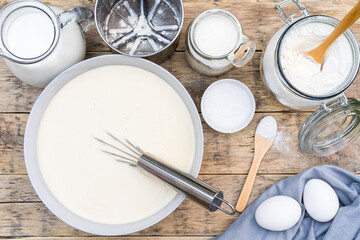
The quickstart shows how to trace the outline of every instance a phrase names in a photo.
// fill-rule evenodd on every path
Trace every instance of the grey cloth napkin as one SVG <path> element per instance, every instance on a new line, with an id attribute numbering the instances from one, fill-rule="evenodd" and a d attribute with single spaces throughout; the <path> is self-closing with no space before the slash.
<path id="1" fill-rule="evenodd" d="M 273 240 L 286 240 L 291 239 L 300 240 L 360 240 L 360 177 L 350 172 L 334 166 L 324 165 L 311 168 L 297 175 L 285 179 L 271 186 L 250 205 L 224 233 L 214 238 L 214 240 Z M 298 223 L 290 229 L 280 232 L 269 231 L 262 228 L 256 223 L 254 215 L 257 208 L 264 200 L 277 195 L 284 195 L 292 197 L 300 203 L 302 210 L 302 214 Z M 302 200 L 303 189 L 306 182 L 313 178 L 321 179 L 328 183 L 335 191 L 340 201 L 340 208 L 336 216 L 332 221 L 325 223 L 321 223 L 314 220 L 306 213 Z"/>

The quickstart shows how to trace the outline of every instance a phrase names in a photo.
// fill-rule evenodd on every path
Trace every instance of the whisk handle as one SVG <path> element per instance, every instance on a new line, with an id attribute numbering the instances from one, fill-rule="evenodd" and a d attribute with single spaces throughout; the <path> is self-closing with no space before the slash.
<path id="1" fill-rule="evenodd" d="M 190 198 L 204 207 L 208 209 L 212 212 L 216 211 L 218 209 L 230 215 L 234 215 L 235 211 L 234 207 L 230 203 L 223 199 L 223 192 L 211 186 L 188 174 L 182 172 L 165 164 L 151 156 L 147 154 L 143 154 L 139 159 L 137 165 L 153 175 L 166 182 L 175 188 L 186 194 Z M 221 208 L 221 203 L 225 203 L 231 210 L 229 211 Z"/>

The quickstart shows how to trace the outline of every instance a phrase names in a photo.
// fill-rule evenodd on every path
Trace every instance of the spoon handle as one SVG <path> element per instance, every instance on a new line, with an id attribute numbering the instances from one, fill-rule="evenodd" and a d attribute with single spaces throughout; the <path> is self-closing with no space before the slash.
<path id="1" fill-rule="evenodd" d="M 256 134 L 255 137 L 255 145 L 254 156 L 252 164 L 246 180 L 241 192 L 236 206 L 236 210 L 239 212 L 243 212 L 248 202 L 255 180 L 260 164 L 266 153 L 272 145 L 275 138 L 267 139 L 264 138 Z"/>
<path id="2" fill-rule="evenodd" d="M 354 23 L 357 21 L 360 16 L 360 1 L 358 1 L 358 2 L 347 14 L 343 19 L 337 26 L 329 36 L 324 42 L 328 42 L 329 46 L 330 45 L 346 30 Z"/>
<path id="3" fill-rule="evenodd" d="M 316 48 L 309 52 L 309 56 L 310 54 L 317 62 L 321 63 L 326 51 L 337 38 L 344 32 L 354 23 L 357 21 L 360 16 L 360 1 L 357 2 L 357 3 L 347 14 L 341 21 L 328 37 Z M 317 58 L 313 56 L 318 56 L 319 58 L 318 60 Z"/>
<path id="4" fill-rule="evenodd" d="M 251 167 L 240 195 L 236 206 L 236 211 L 241 212 L 243 212 L 246 207 L 248 201 L 255 181 L 256 175 L 258 171 L 263 156 L 259 156 L 258 154 L 255 154 L 254 157 Z"/>

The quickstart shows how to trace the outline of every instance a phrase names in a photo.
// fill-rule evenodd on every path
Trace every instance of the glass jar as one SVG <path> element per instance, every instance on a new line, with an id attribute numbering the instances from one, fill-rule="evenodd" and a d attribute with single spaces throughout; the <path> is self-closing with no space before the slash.
<path id="1" fill-rule="evenodd" d="M 311 95 L 303 92 L 293 86 L 284 73 L 281 64 L 280 58 L 281 46 L 288 33 L 292 30 L 309 23 L 324 23 L 335 27 L 340 22 L 333 18 L 326 16 L 309 15 L 306 7 L 300 4 L 298 0 L 286 0 L 278 4 L 277 7 L 280 11 L 280 18 L 286 25 L 276 32 L 270 40 L 262 57 L 261 64 L 261 74 L 265 85 L 271 94 L 282 104 L 288 107 L 299 110 L 318 108 L 305 122 L 301 127 L 298 138 L 300 149 L 318 156 L 325 156 L 336 152 L 346 147 L 360 135 L 360 103 L 355 99 L 347 99 L 344 93 L 348 87 L 352 84 L 356 77 L 359 70 L 360 58 L 359 44 L 354 34 L 348 29 L 343 33 L 351 49 L 352 55 L 352 65 L 349 73 L 339 87 L 325 94 L 319 95 Z M 282 5 L 292 2 L 295 3 L 303 15 L 296 19 L 294 18 L 294 14 L 287 16 L 282 9 Z"/>
<path id="2" fill-rule="evenodd" d="M 0 23 L 1 27 L 0 38 L 0 56 L 5 57 L 5 63 L 13 74 L 22 81 L 36 87 L 44 87 L 61 72 L 71 66 L 83 60 L 85 56 L 86 44 L 83 33 L 89 30 L 93 23 L 93 14 L 92 10 L 82 7 L 78 7 L 65 11 L 45 4 L 35 0 L 20 0 L 9 3 L 0 10 Z M 33 47 L 38 48 L 31 56 L 20 49 L 23 42 L 29 48 Z M 47 43 L 43 46 L 39 44 L 35 47 L 29 44 L 29 39 L 36 42 L 34 39 L 43 40 Z M 22 23 L 18 22 L 20 18 L 18 17 L 22 17 Z M 46 32 L 44 29 L 44 23 L 46 27 Z"/>
<path id="3" fill-rule="evenodd" d="M 230 70 L 233 66 L 240 67 L 246 64 L 252 57 L 256 49 L 256 45 L 251 41 L 246 36 L 242 34 L 242 29 L 239 22 L 234 15 L 227 11 L 220 9 L 213 9 L 202 12 L 192 21 L 187 30 L 186 39 L 186 46 L 185 57 L 190 66 L 196 71 L 204 75 L 211 76 L 216 76 L 224 73 Z M 206 53 L 201 50 L 197 44 L 194 37 L 197 25 L 205 18 L 209 16 L 221 16 L 231 21 L 236 28 L 237 40 L 230 52 L 217 56 Z"/>

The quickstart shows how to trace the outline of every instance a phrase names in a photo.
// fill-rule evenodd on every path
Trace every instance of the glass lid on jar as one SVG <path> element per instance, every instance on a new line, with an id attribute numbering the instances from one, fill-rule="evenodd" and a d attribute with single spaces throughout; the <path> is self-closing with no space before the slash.
<path id="1" fill-rule="evenodd" d="M 318 156 L 324 156 L 332 154 L 343 149 L 353 142 L 360 134 L 360 102 L 355 99 L 349 98 L 348 100 L 344 95 L 334 101 L 324 104 L 307 119 L 303 124 L 300 130 L 298 138 L 300 149 Z"/>

